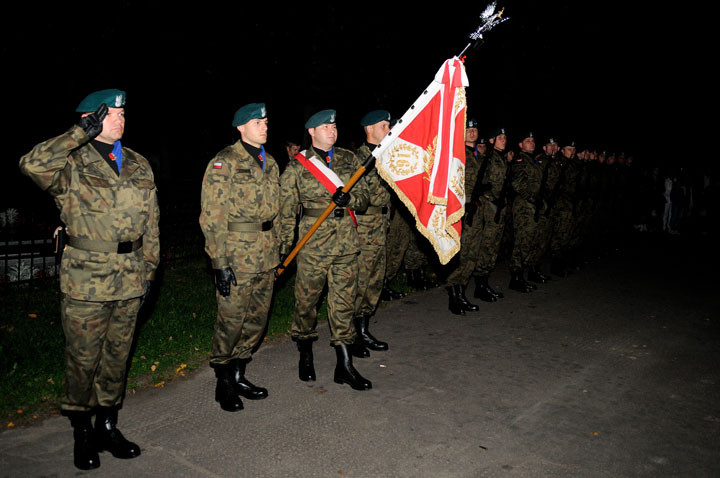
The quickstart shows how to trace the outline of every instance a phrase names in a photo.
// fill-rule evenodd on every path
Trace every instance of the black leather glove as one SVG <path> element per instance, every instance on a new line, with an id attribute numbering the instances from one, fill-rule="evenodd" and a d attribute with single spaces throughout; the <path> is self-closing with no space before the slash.
<path id="1" fill-rule="evenodd" d="M 99 135 L 102 131 L 103 127 L 103 121 L 108 111 L 106 104 L 102 103 L 95 112 L 81 118 L 79 124 L 80 127 L 85 131 L 88 136 L 92 139 Z"/>
<path id="2" fill-rule="evenodd" d="M 332 199 L 338 207 L 344 208 L 349 204 L 350 200 L 350 194 L 342 191 L 342 187 L 338 187 L 335 193 L 333 194 Z"/>
<path id="3" fill-rule="evenodd" d="M 274 274 L 276 281 L 280 276 L 279 269 L 286 269 L 283 265 L 288 256 L 288 254 L 280 254 L 280 259 L 279 263 L 274 269 Z"/>
<path id="4" fill-rule="evenodd" d="M 146 280 L 144 288 L 144 293 L 141 298 L 140 308 L 141 307 L 142 307 L 146 300 L 149 295 L 150 291 L 152 287 L 152 281 L 150 280 Z"/>
<path id="5" fill-rule="evenodd" d="M 216 286 L 221 296 L 226 297 L 230 296 L 230 288 L 231 284 L 237 286 L 236 279 L 232 270 L 230 267 L 226 267 L 222 269 L 214 269 L 215 275 Z"/>

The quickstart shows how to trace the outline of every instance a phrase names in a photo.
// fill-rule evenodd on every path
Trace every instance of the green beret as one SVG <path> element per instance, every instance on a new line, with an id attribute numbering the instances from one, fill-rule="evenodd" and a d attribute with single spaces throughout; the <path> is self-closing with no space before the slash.
<path id="1" fill-rule="evenodd" d="M 476 143 L 476 145 L 483 144 L 488 144 L 488 140 L 484 137 L 480 137 Z"/>
<path id="2" fill-rule="evenodd" d="M 546 139 L 544 144 L 557 143 L 559 143 L 557 137 L 551 136 Z"/>
<path id="3" fill-rule="evenodd" d="M 323 124 L 332 124 L 336 123 L 336 110 L 329 109 L 318 112 L 313 115 L 306 121 L 305 125 L 305 129 L 314 128 Z"/>
<path id="4" fill-rule="evenodd" d="M 535 136 L 534 133 L 532 131 L 528 131 L 528 132 L 524 134 L 521 138 L 521 141 L 523 141 L 528 138 L 533 138 L 534 140 Z"/>
<path id="5" fill-rule="evenodd" d="M 471 128 L 475 128 L 476 130 L 478 127 L 477 119 L 471 118 L 467 120 L 466 127 L 467 129 Z"/>
<path id="6" fill-rule="evenodd" d="M 253 119 L 263 119 L 267 117 L 266 107 L 264 103 L 252 103 L 241 107 L 235 112 L 232 124 L 233 128 L 244 124 Z"/>
<path id="7" fill-rule="evenodd" d="M 360 123 L 362 127 L 373 125 L 383 121 L 391 122 L 391 116 L 389 112 L 384 110 L 375 110 L 368 113 L 362 118 Z"/>
<path id="8" fill-rule="evenodd" d="M 107 89 L 94 92 L 85 97 L 76 108 L 76 112 L 83 113 L 95 112 L 104 102 L 108 107 L 119 108 L 124 107 L 126 94 L 125 92 L 117 89 Z"/>
<path id="9" fill-rule="evenodd" d="M 568 146 L 577 148 L 578 145 L 577 144 L 575 140 L 569 139 L 566 138 L 566 139 L 561 142 L 560 145 L 563 148 Z"/>

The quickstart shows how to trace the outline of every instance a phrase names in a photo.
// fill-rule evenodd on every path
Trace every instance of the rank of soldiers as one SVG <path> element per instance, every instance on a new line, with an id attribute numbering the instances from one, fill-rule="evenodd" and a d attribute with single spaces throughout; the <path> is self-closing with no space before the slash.
<path id="1" fill-rule="evenodd" d="M 327 290 L 330 343 L 337 354 L 333 380 L 362 392 L 374 385 L 356 369 L 352 359 L 389 350 L 389 344 L 374 337 L 368 328 L 379 303 L 405 296 L 389 286 L 403 268 L 409 286 L 422 291 L 441 284 L 425 272 L 432 259 L 426 252 L 426 240 L 414 230 L 413 218 L 374 168 L 369 168 L 349 192 L 342 188 L 393 127 L 389 111 L 371 110 L 358 121 L 366 140 L 354 151 L 337 146 L 339 135 L 336 110 L 322 110 L 310 116 L 304 125 L 310 140 L 306 150 L 291 142 L 287 146 L 290 162 L 282 173 L 272 155 L 264 149 L 268 136 L 268 111 L 263 103 L 250 103 L 237 109 L 230 124 L 240 137 L 209 160 L 202 181 L 200 224 L 215 277 L 217 314 L 209 362 L 216 376 L 215 400 L 225 412 L 243 410 L 243 399 L 260 400 L 268 397 L 268 390 L 251 382 L 245 374 L 266 328 L 273 289 L 280 265 L 292 250 L 298 233 L 304 236 L 331 203 L 335 207 L 297 254 L 292 335 L 298 350 L 298 379 L 316 381 L 312 343 L 318 339 L 316 311 L 323 291 Z M 68 239 L 61 260 L 62 321 L 66 340 L 66 392 L 61 408 L 73 427 L 75 467 L 85 470 L 100 467 L 99 452 L 108 451 L 117 458 L 136 458 L 141 448 L 123 436 L 117 425 L 125 384 L 126 369 L 137 316 L 153 284 L 159 261 L 159 209 L 153 172 L 147 160 L 121 143 L 125 126 L 125 92 L 113 89 L 93 92 L 77 105 L 78 123 L 62 134 L 37 145 L 19 161 L 21 170 L 55 199 Z M 505 295 L 489 284 L 503 244 L 509 242 L 510 290 L 527 294 L 551 279 L 539 269 L 546 256 L 552 260 L 551 274 L 564 277 L 600 246 L 607 235 L 613 204 L 606 200 L 614 177 L 608 156 L 591 148 L 579 148 L 573 140 L 546 137 L 539 143 L 532 131 L 509 134 L 501 127 L 481 137 L 476 119 L 467 119 L 465 134 L 465 203 L 460 252 L 447 266 L 435 268 L 447 288 L 450 313 L 463 314 L 481 310 L 465 294 L 472 277 L 476 280 L 472 298 L 494 303 Z"/>

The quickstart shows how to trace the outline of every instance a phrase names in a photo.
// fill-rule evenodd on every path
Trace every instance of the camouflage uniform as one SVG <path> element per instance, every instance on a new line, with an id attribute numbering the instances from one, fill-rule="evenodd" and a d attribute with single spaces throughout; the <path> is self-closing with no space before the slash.
<path id="1" fill-rule="evenodd" d="M 561 154 L 558 158 L 561 171 L 556 187 L 557 189 L 555 202 L 552 206 L 552 222 L 551 255 L 554 260 L 565 260 L 569 251 L 576 220 L 577 206 L 577 189 L 580 172 L 580 165 L 577 159 L 566 159 Z"/>
<path id="2" fill-rule="evenodd" d="M 379 301 L 386 269 L 386 254 L 387 234 L 389 227 L 389 210 L 391 195 L 389 187 L 379 175 L 376 168 L 367 171 L 361 182 L 366 184 L 368 192 L 368 208 L 364 211 L 357 211 L 356 215 L 358 224 L 357 231 L 360 237 L 361 247 L 358 262 L 358 288 L 355 303 L 355 313 L 359 316 L 372 315 Z M 356 157 L 363 160 L 371 155 L 370 147 L 365 144 L 355 151 Z"/>
<path id="3" fill-rule="evenodd" d="M 511 166 L 512 170 L 512 188 L 514 192 L 514 199 L 512 205 L 514 240 L 509 265 L 511 272 L 517 272 L 530 265 L 532 253 L 535 246 L 536 232 L 535 210 L 541 183 L 543 172 L 542 166 L 537 163 L 528 153 L 520 152 L 514 160 Z"/>
<path id="4" fill-rule="evenodd" d="M 353 344 L 355 337 L 353 320 L 357 287 L 358 261 L 361 245 L 356 227 L 347 209 L 336 208 L 334 213 L 326 219 L 299 252 L 297 258 L 297 271 L 294 292 L 295 296 L 294 319 L 291 334 L 294 339 L 303 341 L 317 337 L 317 321 L 316 310 L 324 285 L 328 284 L 328 316 L 332 345 Z M 289 253 L 293 243 L 297 207 L 301 204 L 304 211 L 298 227 L 298 237 L 303 237 L 323 210 L 332 202 L 332 195 L 299 161 L 292 161 L 281 175 L 280 241 L 282 253 Z M 329 167 L 346 183 L 361 164 L 355 154 L 348 150 L 336 147 Z M 364 181 L 358 181 L 350 192 L 351 198 L 347 208 L 354 210 L 366 210 L 368 203 L 367 187 Z M 305 153 L 308 160 L 313 156 L 319 157 L 316 151 L 310 147 Z"/>
<path id="5" fill-rule="evenodd" d="M 540 198 L 538 221 L 535 228 L 535 245 L 532 249 L 531 255 L 527 263 L 532 266 L 538 266 L 549 251 L 552 231 L 551 213 L 549 201 L 560 175 L 560 166 L 556 158 L 547 155 L 543 153 L 536 157 L 536 161 L 540 164 L 546 177 L 545 189 L 542 198 Z"/>
<path id="6" fill-rule="evenodd" d="M 234 358 L 248 359 L 261 338 L 266 326 L 273 291 L 274 277 L 273 269 L 278 263 L 279 232 L 274 223 L 279 209 L 279 168 L 273 157 L 266 153 L 264 160 L 264 170 L 257 160 L 242 146 L 243 141 L 239 140 L 218 153 L 209 163 L 206 169 L 202 184 L 200 224 L 206 240 L 205 250 L 211 259 L 213 269 L 232 268 L 238 284 L 232 287 L 229 296 L 224 297 L 216 290 L 218 310 L 210 360 L 211 364 L 226 364 Z"/>
<path id="7" fill-rule="evenodd" d="M 475 155 L 474 149 L 466 146 L 465 179 L 465 190 L 466 194 L 465 217 L 463 221 L 461 239 L 461 248 L 459 253 L 452 261 L 450 265 L 451 269 L 447 279 L 447 285 L 452 286 L 466 286 L 476 266 L 478 259 L 478 247 L 480 239 L 481 228 L 479 226 L 479 210 L 475 211 L 471 221 L 468 217 L 472 209 L 469 205 L 471 197 L 471 193 L 475 188 L 480 170 L 480 164 Z"/>
<path id="8" fill-rule="evenodd" d="M 75 126 L 64 134 L 39 144 L 19 161 L 21 170 L 43 189 L 53 196 L 70 239 L 62 258 L 60 269 L 60 287 L 63 294 L 62 315 L 63 327 L 66 338 L 66 395 L 60 407 L 68 411 L 87 411 L 96 406 L 113 407 L 120 404 L 124 388 L 126 367 L 138 312 L 147 281 L 152 280 L 159 262 L 159 212 L 153 174 L 147 159 L 127 148 L 122 147 L 123 161 L 119 177 L 90 143 L 90 139 L 82 128 Z"/>
<path id="9" fill-rule="evenodd" d="M 475 269 L 475 275 L 487 276 L 494 270 L 503 233 L 506 208 L 501 211 L 499 221 L 495 221 L 497 210 L 496 203 L 500 198 L 508 167 L 507 162 L 501 153 L 494 149 L 491 153 L 486 155 L 484 160 L 489 162 L 482 180 L 482 184 L 486 185 L 486 191 L 480 198 L 480 203 L 476 216 L 477 226 L 480 232 L 478 264 Z"/>
<path id="10" fill-rule="evenodd" d="M 389 223 L 389 229 L 386 241 L 386 276 L 387 280 L 392 280 L 397 274 L 402 264 L 411 242 L 413 235 L 412 227 L 406 217 L 405 205 L 400 204 L 399 200 L 394 199 L 391 207 L 391 211 Z"/>

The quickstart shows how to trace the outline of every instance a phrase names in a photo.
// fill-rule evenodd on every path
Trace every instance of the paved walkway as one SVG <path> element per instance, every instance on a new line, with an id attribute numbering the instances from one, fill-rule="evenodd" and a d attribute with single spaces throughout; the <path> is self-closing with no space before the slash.
<path id="1" fill-rule="evenodd" d="M 334 352 L 329 346 L 326 324 L 315 347 L 317 383 L 304 383 L 297 379 L 297 351 L 289 339 L 262 348 L 248 368 L 248 378 L 270 390 L 269 399 L 245 402 L 245 410 L 233 414 L 222 411 L 213 400 L 214 378 L 209 368 L 166 386 L 127 397 L 120 415 L 120 430 L 143 448 L 141 457 L 123 461 L 103 452 L 100 469 L 82 473 L 73 467 L 71 429 L 65 417 L 52 418 L 35 427 L 0 432 L 0 476 L 73 476 L 83 474 L 112 477 L 595 477 L 720 476 L 720 367 L 718 299 L 709 276 L 697 275 L 703 264 L 695 254 L 669 255 L 653 248 L 641 248 L 592 264 L 568 278 L 558 279 L 527 295 L 506 290 L 508 275 L 498 270 L 491 283 L 505 290 L 506 299 L 460 318 L 447 312 L 447 296 L 443 288 L 416 294 L 382 307 L 373 321 L 371 332 L 390 343 L 390 351 L 355 360 L 357 368 L 374 383 L 371 391 L 361 392 L 333 383 Z"/>

